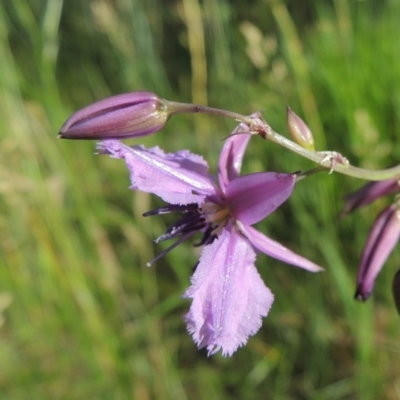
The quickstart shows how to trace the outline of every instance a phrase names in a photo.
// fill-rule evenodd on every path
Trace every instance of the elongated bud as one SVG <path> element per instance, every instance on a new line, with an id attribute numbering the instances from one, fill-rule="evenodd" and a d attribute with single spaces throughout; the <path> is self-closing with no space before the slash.
<path id="1" fill-rule="evenodd" d="M 399 178 L 398 178 L 375 182 L 370 182 L 365 185 L 359 189 L 355 192 L 345 197 L 346 202 L 344 207 L 341 213 L 342 216 L 347 214 L 357 209 L 365 206 L 371 203 L 377 199 L 384 196 L 400 191 L 400 183 Z"/>
<path id="2" fill-rule="evenodd" d="M 290 107 L 287 107 L 287 127 L 290 135 L 293 141 L 303 147 L 309 150 L 314 151 L 314 139 L 311 131 L 302 119 L 292 111 Z"/>
<path id="3" fill-rule="evenodd" d="M 393 295 L 396 307 L 399 314 L 400 314 L 400 270 L 398 270 L 393 279 L 392 287 Z"/>
<path id="4" fill-rule="evenodd" d="M 69 139 L 119 139 L 133 137 L 140 137 L 152 134 L 163 128 L 170 115 L 167 105 L 168 102 L 160 98 L 152 92 L 132 92 L 124 94 L 113 96 L 94 103 L 76 112 L 65 122 L 60 131 L 59 137 Z"/>
<path id="5" fill-rule="evenodd" d="M 358 274 L 355 298 L 359 300 L 366 301 L 371 294 L 375 283 L 376 278 L 383 266 L 386 260 L 399 239 L 400 235 L 400 211 L 397 205 L 393 204 L 384 210 L 377 218 L 370 232 L 366 245 L 364 249 Z"/>

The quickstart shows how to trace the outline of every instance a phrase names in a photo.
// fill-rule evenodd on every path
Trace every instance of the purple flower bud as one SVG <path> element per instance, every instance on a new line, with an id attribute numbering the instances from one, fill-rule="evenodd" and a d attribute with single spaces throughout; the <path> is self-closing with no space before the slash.
<path id="1" fill-rule="evenodd" d="M 377 218 L 371 230 L 365 247 L 363 253 L 357 280 L 357 286 L 355 298 L 364 301 L 371 295 L 375 282 L 375 280 L 383 265 L 399 239 L 400 235 L 400 211 L 397 205 L 393 204 L 384 210 Z"/>
<path id="2" fill-rule="evenodd" d="M 116 139 L 145 136 L 156 132 L 163 128 L 170 115 L 166 102 L 153 93 L 149 92 L 132 92 L 107 98 L 90 105 L 76 112 L 65 122 L 60 131 L 59 138 L 76 139 Z"/>
<path id="3" fill-rule="evenodd" d="M 355 192 L 350 194 L 345 197 L 346 201 L 345 205 L 341 213 L 342 216 L 348 214 L 353 211 L 357 209 L 365 206 L 371 203 L 377 199 L 384 196 L 400 191 L 400 182 L 398 178 L 381 181 L 370 182 L 363 186 Z"/>
<path id="4" fill-rule="evenodd" d="M 290 107 L 287 107 L 287 127 L 290 135 L 293 141 L 298 144 L 304 148 L 313 151 L 314 149 L 314 139 L 311 131 L 302 119 L 292 111 Z"/>
<path id="5" fill-rule="evenodd" d="M 398 270 L 393 279 L 392 287 L 393 295 L 395 303 L 397 310 L 399 313 L 400 315 L 400 270 Z"/>

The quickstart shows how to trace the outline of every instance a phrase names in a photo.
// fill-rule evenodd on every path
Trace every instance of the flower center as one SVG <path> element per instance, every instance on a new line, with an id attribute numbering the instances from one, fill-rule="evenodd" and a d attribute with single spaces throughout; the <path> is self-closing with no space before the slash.
<path id="1" fill-rule="evenodd" d="M 222 228 L 226 225 L 229 217 L 229 210 L 222 206 L 211 202 L 207 202 L 202 204 L 199 209 L 201 214 L 204 216 L 206 222 L 212 229 L 212 234 L 217 237 L 221 232 Z"/>
<path id="2" fill-rule="evenodd" d="M 186 205 L 170 205 L 152 210 L 143 214 L 144 217 L 155 215 L 172 213 L 175 212 L 183 214 L 181 218 L 173 224 L 167 228 L 166 232 L 155 240 L 155 244 L 173 238 L 180 237 L 177 241 L 149 263 L 150 265 L 175 247 L 182 242 L 190 237 L 195 233 L 201 231 L 203 234 L 201 241 L 193 245 L 197 247 L 210 244 L 220 235 L 222 230 L 227 223 L 229 218 L 229 213 L 228 209 L 221 205 L 211 202 L 205 202 L 199 206 L 196 202 Z"/>

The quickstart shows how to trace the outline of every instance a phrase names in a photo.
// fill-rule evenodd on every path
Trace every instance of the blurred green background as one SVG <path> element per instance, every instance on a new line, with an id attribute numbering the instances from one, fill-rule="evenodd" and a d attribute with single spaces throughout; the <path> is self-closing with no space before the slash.
<path id="1" fill-rule="evenodd" d="M 143 219 L 142 213 L 163 203 L 146 194 L 129 191 L 129 175 L 122 161 L 94 155 L 94 142 L 57 140 L 57 131 L 68 116 L 77 109 L 112 94 L 145 89 L 171 100 L 201 103 L 247 114 L 260 110 L 273 128 L 286 136 L 285 109 L 289 104 L 313 129 L 318 150 L 336 150 L 347 156 L 354 165 L 380 169 L 399 163 L 400 147 L 400 4 L 398 0 L 375 1 L 185 0 L 2 0 L 0 4 L 0 353 L 0 399 L 80 399 L 319 399 L 400 399 L 400 361 L 399 320 L 391 295 L 391 280 L 399 264 L 400 254 L 397 248 L 380 275 L 372 298 L 364 305 L 353 300 L 358 259 L 369 228 L 378 211 L 389 201 L 383 200 L 342 220 L 338 219 L 343 195 L 361 186 L 360 181 L 335 174 L 319 174 L 299 183 L 291 199 L 257 228 L 327 269 L 324 273 L 310 274 L 261 255 L 256 260 L 260 273 L 277 298 L 260 331 L 231 358 L 207 357 L 206 351 L 198 351 L 187 332 L 182 318 L 190 303 L 181 298 L 199 253 L 187 242 L 148 269 L 145 264 L 169 244 L 154 245 L 152 241 L 172 222 L 166 218 Z M 236 122 L 210 116 L 174 116 L 162 132 L 139 141 L 150 147 L 157 144 L 169 151 L 186 148 L 205 155 L 215 172 L 222 140 L 234 127 Z M 246 172 L 272 170 L 289 172 L 311 168 L 313 164 L 255 136 L 250 145 L 243 165 Z"/>

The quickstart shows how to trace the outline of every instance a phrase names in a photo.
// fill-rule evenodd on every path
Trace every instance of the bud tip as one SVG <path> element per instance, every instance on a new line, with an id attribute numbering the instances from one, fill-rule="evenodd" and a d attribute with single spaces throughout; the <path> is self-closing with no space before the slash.
<path id="1" fill-rule="evenodd" d="M 314 151 L 314 139 L 311 131 L 302 119 L 296 114 L 292 110 L 288 105 L 287 110 L 287 127 L 290 135 L 293 141 L 303 147 L 309 150 Z"/>

